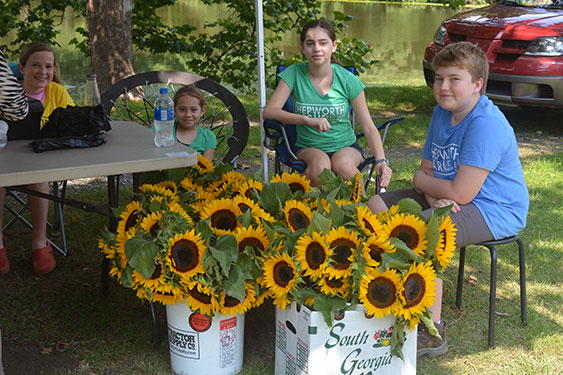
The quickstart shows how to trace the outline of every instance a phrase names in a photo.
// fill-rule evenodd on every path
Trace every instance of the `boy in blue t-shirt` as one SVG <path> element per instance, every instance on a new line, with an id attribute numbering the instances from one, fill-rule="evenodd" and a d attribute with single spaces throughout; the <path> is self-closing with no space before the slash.
<path id="1" fill-rule="evenodd" d="M 427 135 L 420 168 L 415 173 L 413 179 L 414 188 L 383 193 L 370 199 L 368 206 L 375 212 L 383 211 L 403 198 L 410 197 L 420 203 L 426 216 L 435 208 L 453 205 L 450 216 L 457 229 L 456 236 L 457 247 L 503 238 L 517 234 L 525 227 L 529 201 L 529 197 L 519 157 L 516 139 L 512 128 L 500 110 L 484 95 L 489 69 L 487 57 L 479 47 L 467 42 L 449 44 L 434 57 L 432 64 L 436 73 L 433 91 L 438 104 L 434 110 Z M 442 281 L 437 279 L 435 304 L 430 308 L 435 325 L 443 339 L 431 336 L 425 328 L 419 329 L 417 355 L 441 355 L 447 351 L 447 343 L 443 336 L 444 324 L 441 318 Z"/>

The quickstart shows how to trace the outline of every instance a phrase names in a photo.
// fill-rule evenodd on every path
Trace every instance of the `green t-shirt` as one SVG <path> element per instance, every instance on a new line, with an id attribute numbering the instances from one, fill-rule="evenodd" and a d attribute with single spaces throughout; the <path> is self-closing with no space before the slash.
<path id="1" fill-rule="evenodd" d="M 208 149 L 217 149 L 217 140 L 215 134 L 211 130 L 197 126 L 197 134 L 194 140 L 191 144 L 187 145 L 195 150 L 198 154 L 203 155 L 204 151 Z M 174 130 L 173 132 L 175 140 L 181 143 L 176 136 L 176 127 L 177 123 L 175 120 L 174 125 Z"/>
<path id="2" fill-rule="evenodd" d="M 365 86 L 355 75 L 339 65 L 332 64 L 333 72 L 333 82 L 329 91 L 325 96 L 321 96 L 312 83 L 309 76 L 309 65 L 307 62 L 292 65 L 278 75 L 290 88 L 293 108 L 293 112 L 311 117 L 324 117 L 331 123 L 331 129 L 327 132 L 319 132 L 308 126 L 297 126 L 297 137 L 296 146 L 306 148 L 317 148 L 327 152 L 334 152 L 342 148 L 352 145 L 356 139 L 350 120 L 350 103 L 361 93 Z"/>

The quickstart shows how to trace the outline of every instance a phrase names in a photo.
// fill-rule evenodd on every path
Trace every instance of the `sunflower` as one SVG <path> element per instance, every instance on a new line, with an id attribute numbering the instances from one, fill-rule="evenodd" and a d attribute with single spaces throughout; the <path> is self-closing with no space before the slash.
<path id="1" fill-rule="evenodd" d="M 172 181 L 168 180 L 166 180 L 158 183 L 157 186 L 167 189 L 175 195 L 178 193 L 178 188 L 176 184 Z"/>
<path id="2" fill-rule="evenodd" d="M 117 227 L 117 234 L 121 233 L 123 234 L 131 228 L 135 226 L 142 220 L 143 216 L 143 207 L 140 202 L 136 201 L 132 201 L 126 206 L 120 215 L 120 219 L 119 223 Z"/>
<path id="3" fill-rule="evenodd" d="M 253 214 L 255 218 L 257 223 L 259 226 L 263 226 L 262 220 L 264 220 L 268 222 L 272 222 L 276 221 L 275 218 L 258 205 L 253 211 Z"/>
<path id="4" fill-rule="evenodd" d="M 408 247 L 417 255 L 423 257 L 425 252 L 427 241 L 425 237 L 426 225 L 424 221 L 416 216 L 411 214 L 406 214 L 401 213 L 391 217 L 389 221 L 384 226 L 384 234 L 389 237 L 397 238 L 403 241 L 407 247 Z"/>
<path id="5" fill-rule="evenodd" d="M 359 226 L 366 236 L 379 235 L 383 233 L 383 225 L 379 221 L 376 214 L 375 214 L 366 206 L 362 205 L 358 205 L 356 208 L 356 213 Z"/>
<path id="6" fill-rule="evenodd" d="M 405 321 L 408 322 L 409 326 L 409 331 L 413 331 L 416 326 L 421 323 L 420 316 L 418 315 L 414 315 L 409 319 Z"/>
<path id="7" fill-rule="evenodd" d="M 218 199 L 210 202 L 206 205 L 201 214 L 201 219 L 203 220 L 210 219 L 209 224 L 216 234 L 228 234 L 232 232 L 241 225 L 237 219 L 242 213 L 239 207 L 230 199 Z"/>
<path id="8" fill-rule="evenodd" d="M 391 253 L 395 252 L 395 247 L 391 244 L 387 238 L 380 236 L 372 235 L 364 242 L 362 252 L 362 256 L 366 261 L 368 266 L 377 267 L 381 265 L 382 259 L 381 255 L 384 253 Z"/>
<path id="9" fill-rule="evenodd" d="M 144 194 L 146 198 L 150 201 L 156 197 L 161 197 L 168 200 L 174 201 L 178 201 L 179 197 L 174 193 L 170 190 L 163 186 L 147 184 L 144 184 L 140 186 L 139 190 Z"/>
<path id="10" fill-rule="evenodd" d="M 292 289 L 297 277 L 297 271 L 292 259 L 285 253 L 281 255 L 269 255 L 264 262 L 263 268 L 264 276 L 264 282 L 267 288 L 271 290 L 276 298 L 280 296 L 284 296 Z"/>
<path id="11" fill-rule="evenodd" d="M 254 308 L 257 307 L 261 306 L 268 297 L 269 299 L 272 295 L 272 294 L 269 290 L 261 288 L 261 292 L 257 295 L 254 303 L 252 307 Z"/>
<path id="12" fill-rule="evenodd" d="M 255 190 L 260 194 L 263 188 L 263 186 L 262 182 L 253 179 L 249 179 L 240 185 L 238 189 L 235 190 L 240 194 L 249 198 L 251 198 L 253 189 L 257 189 Z"/>
<path id="13" fill-rule="evenodd" d="M 188 225 L 193 226 L 194 226 L 194 223 L 191 217 L 190 217 L 182 206 L 176 202 L 169 202 L 168 205 L 169 212 L 179 215 Z"/>
<path id="14" fill-rule="evenodd" d="M 217 194 L 213 192 L 202 191 L 197 193 L 197 200 L 189 206 L 196 212 L 199 213 L 203 212 L 203 210 L 209 203 L 210 202 L 216 200 L 217 196 Z"/>
<path id="15" fill-rule="evenodd" d="M 409 320 L 413 316 L 423 314 L 428 307 L 432 306 L 436 293 L 436 275 L 433 269 L 431 262 L 413 264 L 402 278 L 398 293 L 402 303 L 400 313 L 405 319 Z"/>
<path id="16" fill-rule="evenodd" d="M 239 194 L 233 198 L 233 200 L 237 206 L 238 206 L 242 213 L 244 213 L 248 210 L 254 211 L 258 206 L 256 202 L 249 198 L 243 195 Z"/>
<path id="17" fill-rule="evenodd" d="M 352 201 L 356 203 L 359 203 L 363 195 L 363 193 L 362 178 L 360 173 L 357 173 L 354 177 L 353 182 L 353 186 Z"/>
<path id="18" fill-rule="evenodd" d="M 202 174 L 212 173 L 215 169 L 211 161 L 205 157 L 201 155 L 198 154 L 198 160 L 197 164 L 193 165 L 191 168 L 195 169 L 197 171 Z"/>
<path id="19" fill-rule="evenodd" d="M 375 317 L 383 317 L 390 314 L 397 315 L 400 305 L 400 301 L 397 295 L 400 283 L 399 278 L 395 270 L 389 269 L 381 273 L 369 268 L 362 278 L 359 290 L 359 300 L 363 303 L 364 307 L 369 314 Z"/>
<path id="20" fill-rule="evenodd" d="M 192 191 L 198 193 L 203 191 L 204 187 L 196 183 L 193 176 L 187 176 L 181 181 L 180 185 L 185 191 L 192 192 Z"/>
<path id="21" fill-rule="evenodd" d="M 296 173 L 291 173 L 283 172 L 281 176 L 277 175 L 273 176 L 270 181 L 271 183 L 278 182 L 283 182 L 287 184 L 290 188 L 291 192 L 294 193 L 297 191 L 302 191 L 306 193 L 311 192 L 310 181 L 304 176 L 300 174 Z"/>
<path id="22" fill-rule="evenodd" d="M 269 241 L 265 232 L 263 228 L 259 227 L 254 229 L 251 225 L 250 227 L 241 227 L 237 228 L 234 234 L 238 244 L 239 252 L 243 252 L 247 246 L 252 248 L 256 256 L 262 256 L 267 249 L 269 245 Z"/>
<path id="23" fill-rule="evenodd" d="M 237 184 L 237 185 L 246 181 L 246 176 L 239 172 L 232 171 L 228 171 L 221 176 L 221 180 L 224 184 L 229 185 Z M 224 187 L 220 187 L 218 188 L 223 188 L 224 190 Z"/>
<path id="24" fill-rule="evenodd" d="M 392 205 L 391 207 L 386 210 L 382 211 L 380 211 L 377 215 L 377 219 L 382 223 L 387 223 L 393 216 L 397 214 L 399 210 L 399 206 L 397 205 Z"/>
<path id="25" fill-rule="evenodd" d="M 199 273 L 204 273 L 204 269 L 202 263 L 202 257 L 205 250 L 206 246 L 199 233 L 196 234 L 194 228 L 182 234 L 176 234 L 169 242 L 169 248 L 166 260 L 172 271 L 178 274 L 186 281 L 187 281 L 193 276 Z"/>
<path id="26" fill-rule="evenodd" d="M 147 216 L 143 218 L 140 224 L 141 228 L 147 232 L 154 238 L 156 237 L 159 229 L 160 229 L 159 222 L 162 217 L 163 213 L 163 212 L 159 211 L 157 212 L 153 212 L 151 213 Z"/>
<path id="27" fill-rule="evenodd" d="M 241 301 L 236 298 L 228 296 L 225 292 L 221 292 L 221 295 L 219 299 L 219 310 L 222 315 L 227 316 L 229 315 L 234 316 L 237 314 L 243 314 L 247 311 L 254 305 L 256 298 L 256 293 L 253 286 L 247 282 L 245 297 L 244 301 Z"/>
<path id="28" fill-rule="evenodd" d="M 274 305 L 282 310 L 284 310 L 288 307 L 287 306 L 291 304 L 291 300 L 285 295 L 280 295 L 282 296 L 275 296 L 273 302 Z"/>
<path id="29" fill-rule="evenodd" d="M 326 271 L 330 276 L 339 278 L 349 276 L 351 272 L 351 267 L 353 263 L 355 252 L 359 246 L 360 242 L 356 232 L 354 231 L 348 232 L 344 226 L 339 226 L 341 227 L 331 229 L 327 234 L 325 238 L 328 248 L 332 250 L 333 252 L 330 258 L 329 265 Z"/>
<path id="30" fill-rule="evenodd" d="M 187 287 L 187 293 L 185 294 L 187 306 L 193 311 L 198 311 L 202 314 L 208 316 L 212 316 L 218 309 L 218 298 L 212 292 L 209 288 L 198 282 L 190 282 Z"/>
<path id="31" fill-rule="evenodd" d="M 321 293 L 328 295 L 340 295 L 345 298 L 347 298 L 350 291 L 351 281 L 350 277 L 340 278 L 334 278 L 328 275 L 326 275 L 320 279 L 319 284 Z"/>
<path id="32" fill-rule="evenodd" d="M 322 236 L 319 232 L 313 232 L 312 234 L 306 233 L 300 236 L 295 246 L 296 260 L 299 262 L 304 274 L 314 280 L 319 279 L 323 274 L 329 258 L 332 253 L 328 248 L 327 245 Z"/>
<path id="33" fill-rule="evenodd" d="M 136 295 L 138 298 L 148 300 L 152 302 L 159 302 L 165 305 L 172 305 L 177 303 L 181 303 L 183 300 L 182 292 L 179 288 L 167 285 L 171 290 L 162 292 L 156 291 L 152 291 L 138 287 L 136 291 Z"/>
<path id="34" fill-rule="evenodd" d="M 148 289 L 152 291 L 159 291 L 166 286 L 164 279 L 164 275 L 162 266 L 158 262 L 154 271 L 150 278 L 146 279 L 140 273 L 133 269 L 132 276 L 132 283 L 137 284 L 143 288 Z"/>
<path id="35" fill-rule="evenodd" d="M 309 206 L 304 203 L 300 201 L 294 200 L 288 200 L 285 204 L 283 211 L 286 221 L 290 230 L 295 231 L 301 229 L 306 229 L 312 219 L 313 213 Z"/>
<path id="36" fill-rule="evenodd" d="M 454 252 L 456 248 L 456 233 L 457 229 L 452 221 L 450 215 L 442 217 L 439 227 L 440 235 L 440 240 L 435 252 L 436 258 L 440 264 L 443 272 L 449 263 L 454 255 Z"/>

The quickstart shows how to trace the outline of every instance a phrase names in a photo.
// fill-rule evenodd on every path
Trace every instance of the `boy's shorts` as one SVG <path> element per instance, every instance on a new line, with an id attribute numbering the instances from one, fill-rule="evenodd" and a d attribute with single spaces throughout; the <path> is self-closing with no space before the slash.
<path id="1" fill-rule="evenodd" d="M 471 203 L 465 205 L 459 205 L 461 211 L 449 214 L 457 229 L 456 234 L 456 243 L 457 247 L 463 247 L 469 245 L 492 240 L 494 239 L 480 211 L 475 204 Z M 411 198 L 418 202 L 421 206 L 425 217 L 429 217 L 434 208 L 429 205 L 424 195 L 417 193 L 414 188 L 391 191 L 379 194 L 381 198 L 389 208 L 403 198 Z"/>

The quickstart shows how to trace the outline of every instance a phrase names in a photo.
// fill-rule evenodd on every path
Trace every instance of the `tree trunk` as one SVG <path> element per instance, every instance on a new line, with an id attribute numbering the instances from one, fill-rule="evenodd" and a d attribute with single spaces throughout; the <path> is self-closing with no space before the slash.
<path id="1" fill-rule="evenodd" d="M 132 40 L 132 0 L 88 0 L 86 21 L 89 38 L 92 72 L 96 73 L 98 85 L 101 93 L 105 92 L 111 85 L 121 79 L 134 74 L 133 65 Z"/>

